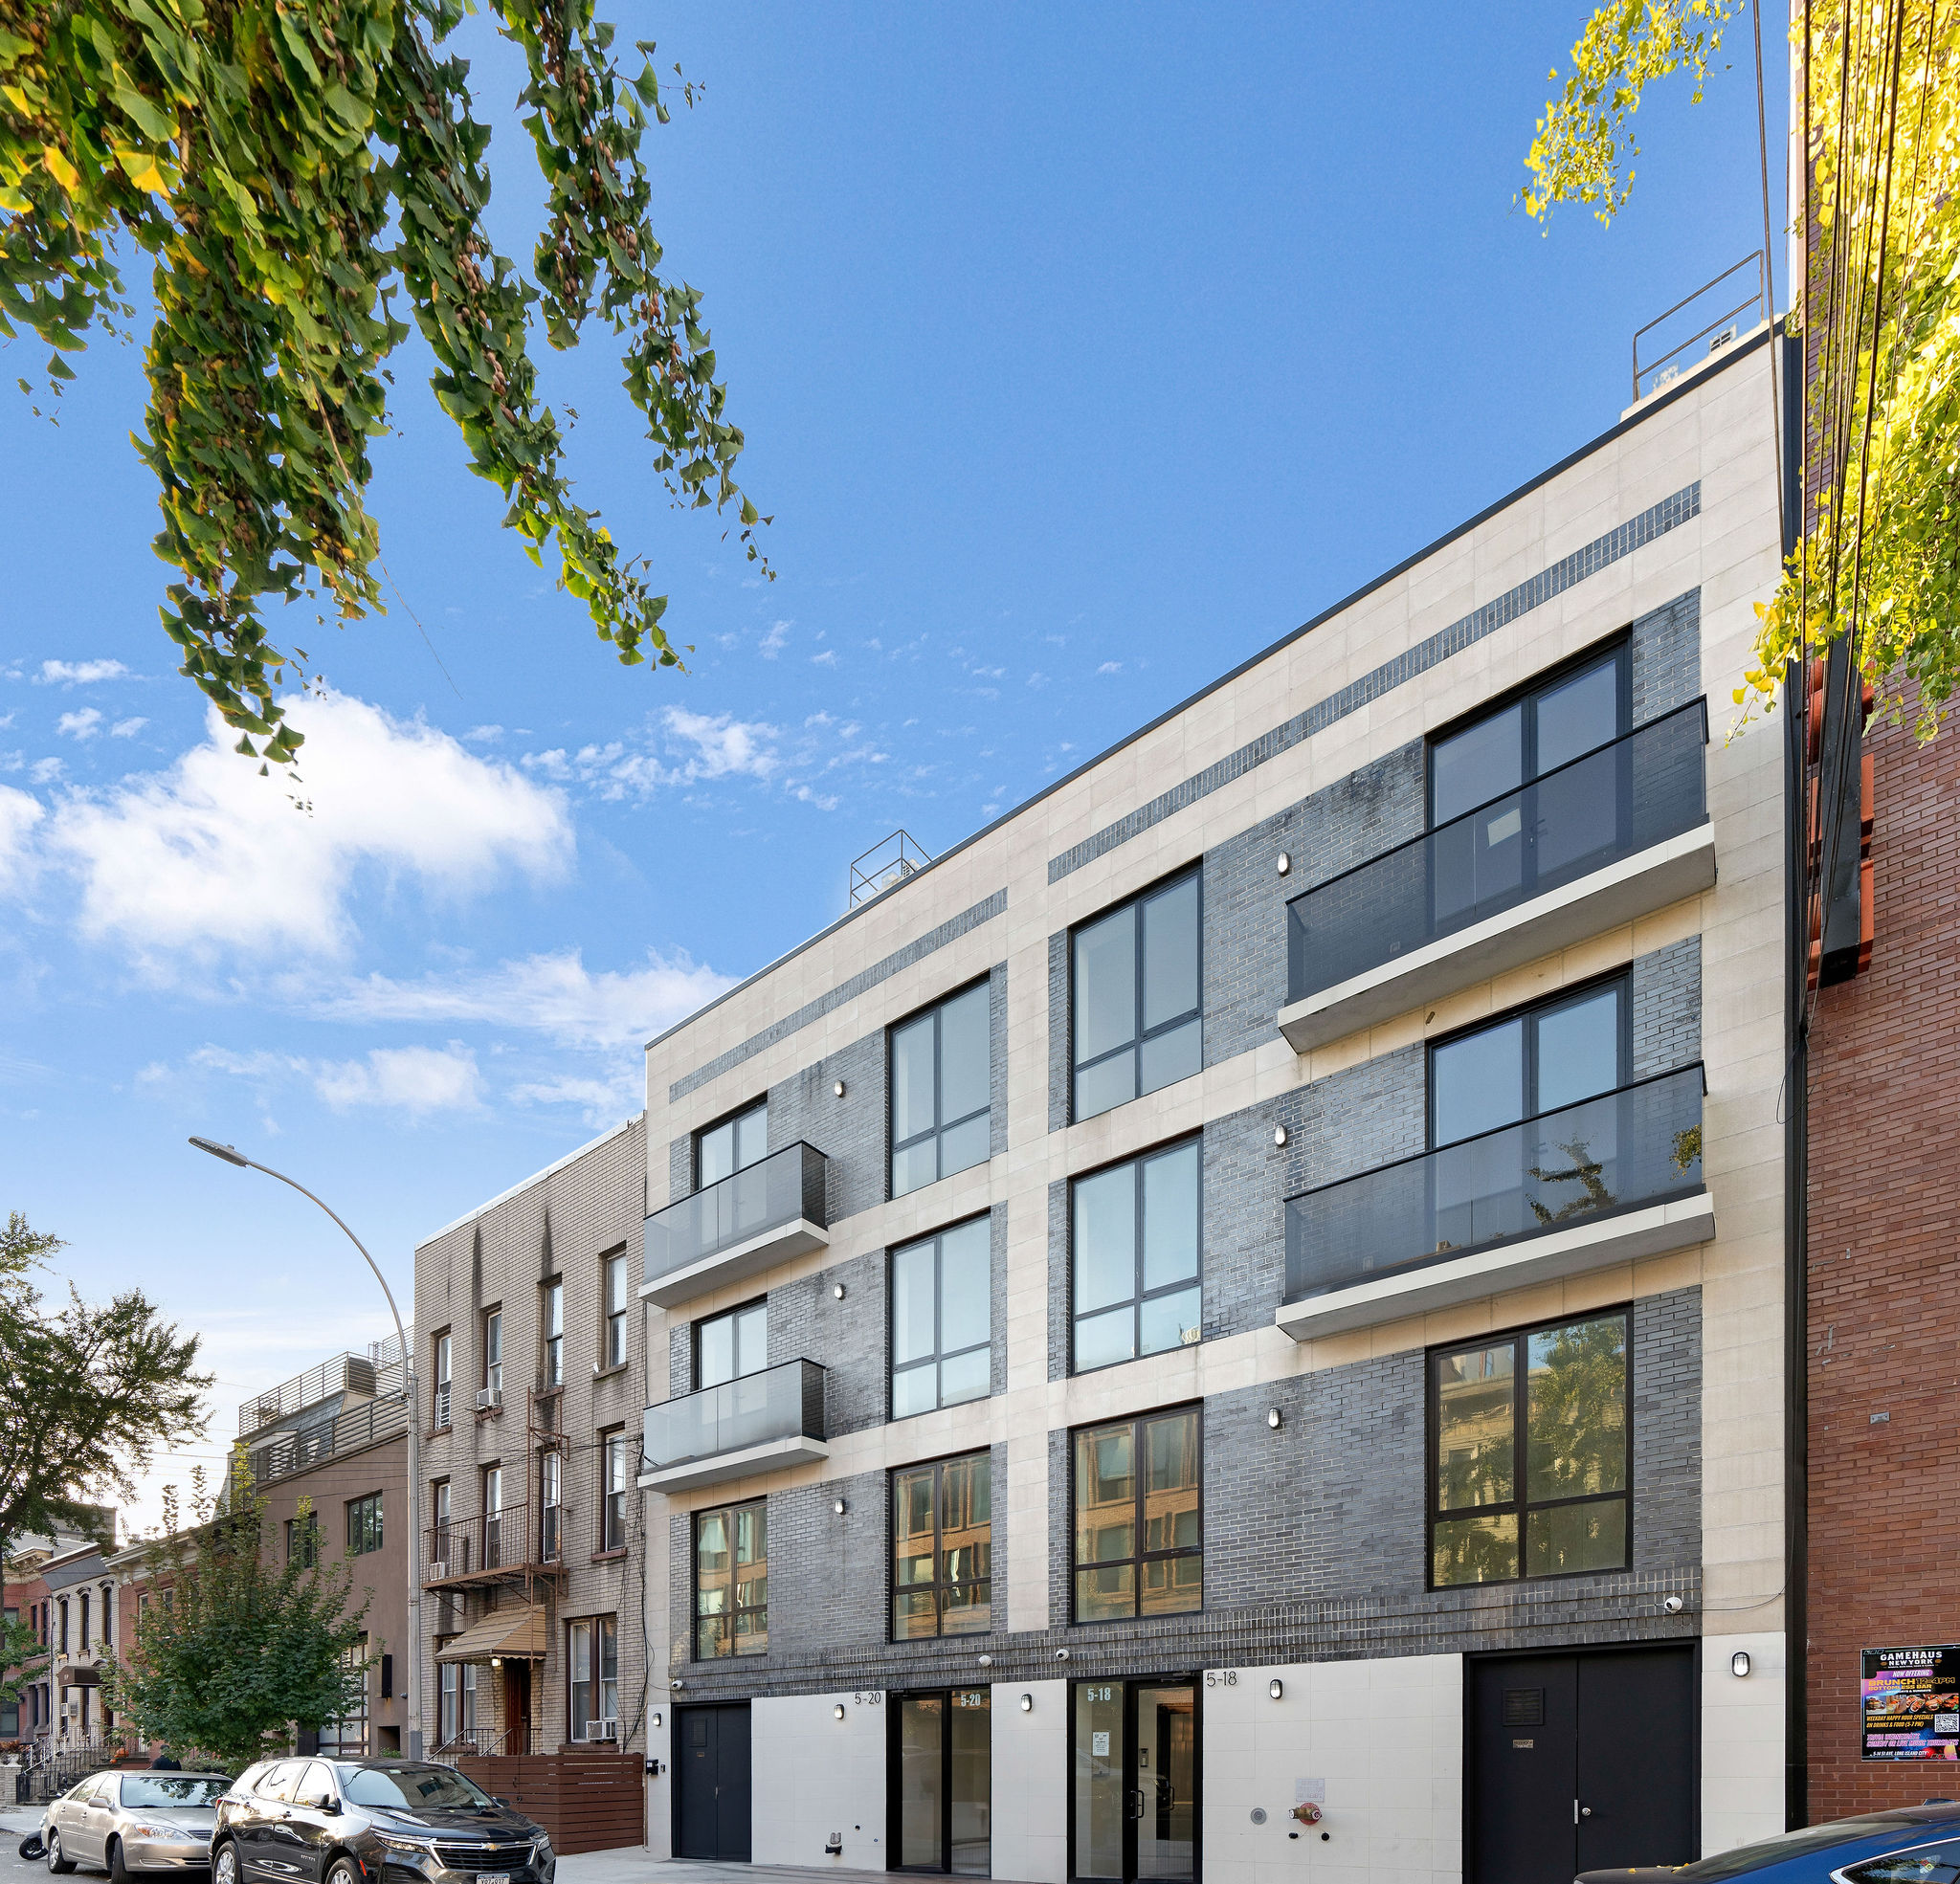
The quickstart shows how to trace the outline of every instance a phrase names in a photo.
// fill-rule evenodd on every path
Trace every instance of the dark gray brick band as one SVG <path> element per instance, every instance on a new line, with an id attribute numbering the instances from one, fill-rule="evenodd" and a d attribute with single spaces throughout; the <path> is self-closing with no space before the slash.
<path id="1" fill-rule="evenodd" d="M 1005 911 L 1006 892 L 1003 888 L 888 956 L 669 1085 L 669 1102 L 674 1104 L 700 1087 L 880 984 Z"/>
<path id="2" fill-rule="evenodd" d="M 1055 882 L 1247 772 L 1301 743 L 1349 714 L 1676 527 L 1700 514 L 1699 479 L 1326 698 L 1050 860 L 1049 882 Z"/>

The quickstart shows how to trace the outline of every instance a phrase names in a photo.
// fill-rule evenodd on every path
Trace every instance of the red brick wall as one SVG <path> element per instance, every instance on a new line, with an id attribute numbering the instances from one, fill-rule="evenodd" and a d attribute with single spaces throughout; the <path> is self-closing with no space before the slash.
<path id="1" fill-rule="evenodd" d="M 1818 994 L 1810 1040 L 1808 1734 L 1811 1821 L 1942 1795 L 1960 1796 L 1960 1766 L 1947 1762 L 1864 1762 L 1860 1756 L 1860 1651 L 1871 1647 L 1960 1642 L 1960 722 L 1922 749 L 1909 729 L 1873 722 L 1865 741 L 1875 757 L 1875 945 L 1869 973 Z"/>

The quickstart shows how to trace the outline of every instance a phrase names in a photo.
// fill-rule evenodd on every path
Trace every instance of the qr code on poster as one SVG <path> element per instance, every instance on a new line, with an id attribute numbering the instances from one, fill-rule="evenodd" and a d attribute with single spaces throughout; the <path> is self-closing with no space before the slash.
<path id="1" fill-rule="evenodd" d="M 1935 1734 L 1946 1735 L 1960 1734 L 1960 1713 L 1935 1714 L 1933 1720 L 1933 1730 Z"/>

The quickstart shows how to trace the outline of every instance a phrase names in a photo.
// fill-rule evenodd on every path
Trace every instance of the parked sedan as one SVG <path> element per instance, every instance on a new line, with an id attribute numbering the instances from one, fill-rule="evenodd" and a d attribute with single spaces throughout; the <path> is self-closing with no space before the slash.
<path id="1" fill-rule="evenodd" d="M 402 1761 L 345 1761 L 315 1758 L 274 1761 L 247 1769 L 221 1801 L 212 1850 L 213 1884 L 554 1884 L 555 1855 L 544 1830 L 449 1766 Z"/>
<path id="2" fill-rule="evenodd" d="M 1598 1870 L 1583 1873 L 1574 1884 L 1660 1884 L 1660 1880 L 1677 1880 L 1679 1884 L 1726 1884 L 1726 1880 L 1748 1878 L 1750 1884 L 1960 1884 L 1960 1801 L 1935 1800 L 1919 1806 L 1888 1810 L 1810 1827 L 1680 1866 Z"/>
<path id="3" fill-rule="evenodd" d="M 232 1783 L 222 1775 L 138 1770 L 102 1772 L 87 1777 L 46 1806 L 41 1834 L 49 1869 L 56 1873 L 72 1873 L 78 1864 L 104 1867 L 119 1884 L 139 1873 L 207 1870 L 218 1799 Z"/>

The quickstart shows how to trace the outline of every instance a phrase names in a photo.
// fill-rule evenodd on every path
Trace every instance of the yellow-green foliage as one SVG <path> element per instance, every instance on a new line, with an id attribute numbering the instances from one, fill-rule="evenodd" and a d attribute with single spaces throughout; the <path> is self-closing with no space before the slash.
<path id="1" fill-rule="evenodd" d="M 47 371 L 58 383 L 92 330 L 128 320 L 118 260 L 147 252 L 158 315 L 147 344 L 148 413 L 138 446 L 163 488 L 158 553 L 180 572 L 162 612 L 189 675 L 261 758 L 290 760 L 301 737 L 283 721 L 273 691 L 295 654 L 269 641 L 261 606 L 314 593 L 346 619 L 379 607 L 376 529 L 364 505 L 371 439 L 387 428 L 386 360 L 410 330 L 394 310 L 400 299 L 435 354 L 434 393 L 462 432 L 475 472 L 497 484 L 532 560 L 552 547 L 561 578 L 625 662 L 676 662 L 644 562 L 624 556 L 595 514 L 572 501 L 556 415 L 539 399 L 528 340 L 534 309 L 552 346 L 569 346 L 594 314 L 620 338 L 627 391 L 645 417 L 655 469 L 688 507 L 737 503 L 750 559 L 757 513 L 732 478 L 744 434 L 728 422 L 697 290 L 662 277 L 640 144 L 647 111 L 667 119 L 651 65 L 624 80 L 589 0 L 490 0 L 501 32 L 523 52 L 529 78 L 519 99 L 548 189 L 547 219 L 524 278 L 485 234 L 487 127 L 473 115 L 466 61 L 441 55 L 465 8 L 454 0 L 0 0 L 0 335 L 32 329 L 55 350 Z"/>

